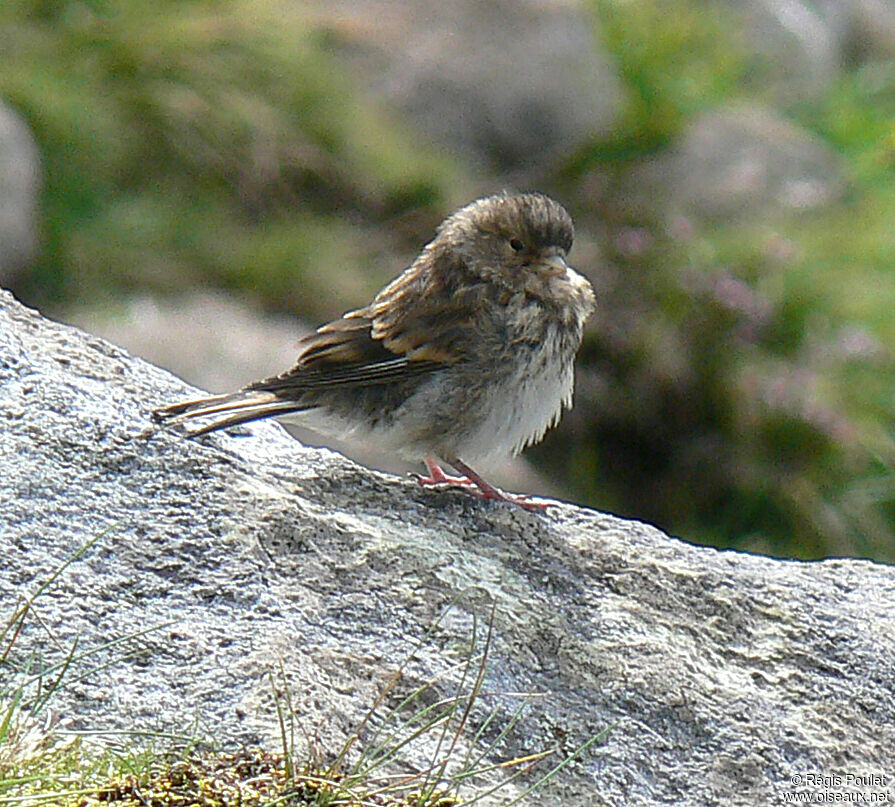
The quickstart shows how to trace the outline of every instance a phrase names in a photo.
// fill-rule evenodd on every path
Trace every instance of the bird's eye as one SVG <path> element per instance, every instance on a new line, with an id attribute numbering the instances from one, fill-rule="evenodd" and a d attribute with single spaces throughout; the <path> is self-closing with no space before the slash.
<path id="1" fill-rule="evenodd" d="M 516 252 L 520 252 L 524 250 L 525 246 L 522 240 L 518 238 L 512 238 L 509 242 L 512 249 Z"/>

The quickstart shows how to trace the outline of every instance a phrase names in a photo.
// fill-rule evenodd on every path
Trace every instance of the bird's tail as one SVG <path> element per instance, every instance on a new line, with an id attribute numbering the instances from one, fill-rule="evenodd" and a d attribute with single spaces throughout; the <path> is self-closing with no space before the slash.
<path id="1" fill-rule="evenodd" d="M 278 397 L 275 393 L 253 390 L 244 390 L 238 392 L 179 402 L 154 411 L 153 419 L 169 426 L 208 417 L 219 416 L 199 428 L 189 429 L 189 437 L 195 437 L 232 426 L 273 416 L 304 410 L 308 406 L 299 404 L 294 400 L 288 400 Z"/>

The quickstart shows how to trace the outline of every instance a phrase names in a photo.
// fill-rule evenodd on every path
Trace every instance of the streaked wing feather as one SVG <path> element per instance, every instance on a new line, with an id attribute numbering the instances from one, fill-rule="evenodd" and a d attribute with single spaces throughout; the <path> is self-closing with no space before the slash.
<path id="1" fill-rule="evenodd" d="M 432 262 L 425 269 L 418 263 L 380 292 L 370 306 L 359 313 L 372 320 L 371 336 L 393 352 L 405 355 L 411 361 L 428 361 L 452 364 L 462 359 L 471 340 L 475 338 L 482 314 L 486 295 L 494 296 L 494 286 L 483 283 L 481 278 L 467 272 L 462 264 L 440 262 L 432 256 Z"/>
<path id="2" fill-rule="evenodd" d="M 372 323 L 362 312 L 351 312 L 340 319 L 323 326 L 302 340 L 302 350 L 295 366 L 282 374 L 253 383 L 248 389 L 277 394 L 298 394 L 302 392 L 344 386 L 367 386 L 401 380 L 409 377 L 434 371 L 442 364 L 422 357 L 412 358 L 390 349 L 371 335 Z"/>
<path id="3" fill-rule="evenodd" d="M 257 392 L 249 394 L 243 391 L 230 393 L 183 401 L 176 403 L 155 411 L 156 418 L 161 420 L 175 418 L 201 416 L 225 411 L 268 404 L 275 402 L 277 396 Z"/>
<path id="4" fill-rule="evenodd" d="M 299 367 L 275 377 L 253 383 L 250 388 L 280 395 L 285 394 L 295 395 L 307 391 L 330 389 L 336 387 L 353 387 L 368 386 L 402 380 L 411 376 L 431 372 L 443 366 L 441 363 L 428 361 L 411 361 L 401 357 L 369 364 L 356 364 L 316 370 L 303 370 Z"/>
<path id="5" fill-rule="evenodd" d="M 395 353 L 387 350 L 382 344 L 371 337 L 371 320 L 357 312 L 352 312 L 339 319 L 322 326 L 300 341 L 301 350 L 295 369 L 303 371 L 330 369 L 342 366 L 369 363 L 374 364 L 396 358 Z"/>

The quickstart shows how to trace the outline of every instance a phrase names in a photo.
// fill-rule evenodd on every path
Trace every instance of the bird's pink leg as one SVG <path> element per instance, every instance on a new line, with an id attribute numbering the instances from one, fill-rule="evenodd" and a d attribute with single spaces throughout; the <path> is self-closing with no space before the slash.
<path id="1" fill-rule="evenodd" d="M 466 478 L 474 483 L 479 489 L 478 495 L 483 499 L 505 501 L 533 511 L 545 511 L 549 505 L 542 502 L 535 502 L 525 495 L 513 495 L 502 491 L 489 483 L 470 467 L 457 458 L 446 460 L 454 467 L 465 474 Z"/>
<path id="2" fill-rule="evenodd" d="M 468 490 L 474 495 L 486 500 L 495 500 L 508 502 L 532 511 L 544 511 L 549 505 L 545 503 L 532 501 L 529 497 L 522 495 L 518 496 L 506 493 L 492 485 L 471 468 L 457 458 L 444 458 L 446 462 L 462 472 L 464 476 L 457 477 L 447 475 L 435 460 L 429 456 L 424 459 L 430 476 L 416 476 L 417 482 L 424 486 L 432 486 L 442 484 L 448 484 L 462 487 Z"/>
<path id="3" fill-rule="evenodd" d="M 430 457 L 425 457 L 424 461 L 429 472 L 429 476 L 416 476 L 417 483 L 423 486 L 430 486 L 442 484 L 446 484 L 457 485 L 465 487 L 475 486 L 478 484 L 473 480 L 466 477 L 459 477 L 447 475 L 435 460 Z"/>

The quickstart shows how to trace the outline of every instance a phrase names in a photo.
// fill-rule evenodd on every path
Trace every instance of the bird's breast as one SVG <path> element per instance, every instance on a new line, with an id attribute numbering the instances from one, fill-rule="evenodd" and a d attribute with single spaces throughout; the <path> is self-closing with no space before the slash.
<path id="1" fill-rule="evenodd" d="M 469 422 L 476 421 L 459 453 L 461 457 L 472 462 L 516 454 L 528 445 L 538 442 L 549 428 L 557 424 L 564 408 L 571 406 L 574 379 L 573 364 L 575 350 L 559 325 L 540 329 L 538 341 L 520 340 L 506 352 L 500 365 L 486 376 L 487 369 L 482 366 L 483 382 L 465 417 Z"/>

